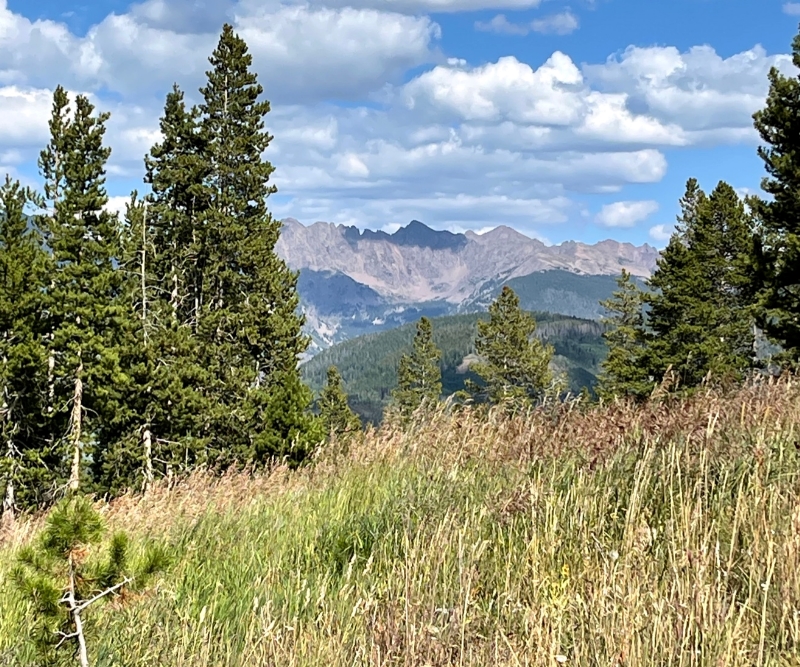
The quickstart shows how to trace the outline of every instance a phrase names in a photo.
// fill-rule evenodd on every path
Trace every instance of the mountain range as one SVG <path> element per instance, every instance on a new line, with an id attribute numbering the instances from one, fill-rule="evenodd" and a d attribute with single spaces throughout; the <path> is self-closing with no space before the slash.
<path id="1" fill-rule="evenodd" d="M 592 319 L 602 316 L 599 300 L 609 297 L 615 286 L 614 278 L 624 269 L 641 279 L 651 276 L 660 252 L 647 244 L 640 246 L 608 240 L 591 245 L 572 241 L 549 246 L 503 225 L 481 235 L 470 231 L 464 234 L 434 230 L 416 219 L 392 234 L 323 222 L 306 226 L 292 218 L 285 218 L 276 250 L 292 269 L 300 271 L 298 289 L 312 339 L 312 354 L 354 336 L 401 326 L 424 315 L 432 317 L 485 310 L 505 283 L 520 294 L 522 305 L 529 310 L 546 311 Z"/>

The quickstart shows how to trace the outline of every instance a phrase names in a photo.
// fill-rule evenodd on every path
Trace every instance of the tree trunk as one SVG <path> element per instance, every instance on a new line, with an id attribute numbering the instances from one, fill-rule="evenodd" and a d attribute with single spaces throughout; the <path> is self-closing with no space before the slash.
<path id="1" fill-rule="evenodd" d="M 47 384 L 48 387 L 47 392 L 47 406 L 46 410 L 48 415 L 52 415 L 55 397 L 55 382 L 54 378 L 55 360 L 55 351 L 51 348 L 48 357 Z M 53 338 L 51 333 L 51 344 Z"/>
<path id="2" fill-rule="evenodd" d="M 144 205 L 142 227 L 141 267 L 141 280 L 142 302 L 142 330 L 144 344 L 146 348 L 148 343 L 147 322 L 147 302 L 146 279 L 146 235 L 147 213 L 147 201 L 145 200 Z"/>
<path id="3" fill-rule="evenodd" d="M 79 658 L 81 667 L 89 667 L 88 653 L 83 628 L 83 621 L 81 615 L 82 610 L 77 602 L 75 594 L 75 580 L 73 556 L 70 553 L 69 560 L 69 590 L 67 596 L 67 600 L 75 628 L 75 636 L 77 639 L 79 647 Z"/>
<path id="4" fill-rule="evenodd" d="M 83 386 L 82 379 L 83 365 L 81 361 L 77 370 L 74 387 L 70 437 L 72 453 L 72 463 L 70 476 L 68 486 L 69 490 L 74 492 L 78 490 L 80 481 L 80 469 L 83 449 L 82 438 L 82 408 Z"/>
<path id="5" fill-rule="evenodd" d="M 13 477 L 15 465 L 14 466 L 15 452 L 13 437 L 14 430 L 11 420 L 11 408 L 9 394 L 7 387 L 3 389 L 4 402 L 2 408 L 2 420 L 4 423 L 3 433 L 6 438 L 6 443 L 7 449 L 6 456 L 8 464 L 8 468 L 5 493 L 2 506 L 2 515 L 0 515 L 0 525 L 5 525 L 14 521 L 15 502 L 15 493 Z M 7 361 L 4 357 L 3 361 L 5 366 Z"/>
<path id="6" fill-rule="evenodd" d="M 142 438 L 145 458 L 145 473 L 144 492 L 147 493 L 153 484 L 154 478 L 152 452 L 152 435 L 149 425 L 145 427 Z"/>
<path id="7" fill-rule="evenodd" d="M 2 516 L 0 519 L 0 526 L 5 526 L 12 525 L 15 520 L 15 493 L 13 476 L 10 472 L 6 482 L 6 489 L 3 502 L 2 511 Z"/>

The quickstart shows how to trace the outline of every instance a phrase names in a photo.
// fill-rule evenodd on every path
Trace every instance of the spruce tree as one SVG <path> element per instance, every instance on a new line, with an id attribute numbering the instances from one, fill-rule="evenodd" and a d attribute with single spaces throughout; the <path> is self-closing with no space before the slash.
<path id="1" fill-rule="evenodd" d="M 651 388 L 641 364 L 641 357 L 645 347 L 646 335 L 643 310 L 644 293 L 635 282 L 628 271 L 624 270 L 617 280 L 618 289 L 611 298 L 600 303 L 610 314 L 602 320 L 607 328 L 603 334 L 608 346 L 608 355 L 601 365 L 603 370 L 599 378 L 597 393 L 601 398 L 608 400 L 625 396 L 644 397 L 649 393 Z"/>
<path id="2" fill-rule="evenodd" d="M 535 337 L 536 323 L 534 317 L 521 309 L 519 298 L 510 287 L 504 286 L 498 298 L 489 306 L 489 321 L 479 321 L 475 349 L 480 361 L 469 368 L 481 378 L 482 383 L 468 381 L 467 390 L 475 400 L 492 404 L 506 404 L 513 408 L 534 405 L 543 399 L 554 380 L 550 365 L 554 352 L 553 348 Z"/>
<path id="3" fill-rule="evenodd" d="M 53 271 L 45 292 L 45 305 L 48 318 L 48 371 L 47 410 L 50 423 L 50 442 L 61 445 L 64 461 L 60 473 L 73 492 L 88 474 L 84 464 L 87 456 L 96 456 L 108 442 L 102 427 L 119 402 L 116 391 L 119 381 L 118 334 L 124 314 L 118 301 L 121 285 L 119 272 L 115 268 L 119 247 L 118 217 L 106 211 L 105 168 L 111 150 L 102 144 L 108 113 L 97 114 L 86 96 L 77 95 L 72 111 L 66 91 L 59 86 L 55 92 L 50 126 L 51 140 L 41 154 L 39 164 L 45 180 L 45 196 L 51 212 L 44 218 L 45 238 L 52 255 Z M 97 452 L 89 452 L 89 443 L 96 445 Z"/>
<path id="4" fill-rule="evenodd" d="M 146 180 L 152 192 L 143 199 L 135 193 L 126 211 L 120 267 L 125 283 L 123 300 L 128 314 L 124 349 L 125 367 L 129 369 L 124 404 L 114 417 L 115 437 L 114 446 L 95 460 L 95 470 L 104 490 L 115 492 L 125 488 L 148 487 L 156 476 L 166 476 L 207 461 L 208 447 L 214 436 L 212 394 L 207 389 L 216 379 L 205 365 L 196 326 L 202 297 L 206 250 L 204 217 L 208 208 L 208 166 L 205 159 L 197 109 L 187 110 L 182 92 L 177 86 L 168 94 L 160 124 L 162 139 L 145 158 Z"/>
<path id="5" fill-rule="evenodd" d="M 42 201 L 34 192 L 7 176 L 0 190 L 0 433 L 3 452 L 0 462 L 0 493 L 2 497 L 2 514 L 4 519 L 12 519 L 17 508 L 33 508 L 44 500 L 43 493 L 50 483 L 48 469 L 53 465 L 52 454 L 45 449 L 42 399 L 45 394 L 45 379 L 46 355 L 42 338 L 43 331 L 42 294 L 45 282 L 47 258 L 42 245 L 42 237 L 35 219 L 26 214 L 26 209 L 42 207 Z"/>
<path id="6" fill-rule="evenodd" d="M 753 319 L 749 261 L 752 251 L 752 220 L 735 190 L 722 181 L 708 198 L 692 178 L 687 184 L 687 195 L 681 200 L 682 210 L 678 228 L 658 262 L 657 268 L 649 282 L 652 292 L 647 295 L 649 339 L 641 362 L 652 384 L 659 382 L 670 367 L 678 376 L 683 386 L 692 387 L 701 383 L 709 374 L 718 379 L 740 379 L 753 365 Z"/>
<path id="7" fill-rule="evenodd" d="M 404 418 L 409 418 L 422 404 L 431 405 L 439 400 L 442 390 L 440 362 L 442 354 L 433 341 L 433 330 L 431 320 L 423 316 L 417 324 L 411 354 L 405 354 L 401 357 L 398 367 L 398 385 L 393 394 L 393 404 Z"/>
<path id="8" fill-rule="evenodd" d="M 769 73 L 770 88 L 765 107 L 754 115 L 755 126 L 765 144 L 757 150 L 764 163 L 767 174 L 760 186 L 772 198 L 755 203 L 760 226 L 755 255 L 763 288 L 760 300 L 760 324 L 769 336 L 784 348 L 784 356 L 795 365 L 800 359 L 800 195 L 800 82 L 800 76 L 785 76 L 774 66 Z M 793 41 L 792 47 L 794 67 L 800 67 L 800 33 Z"/>
<path id="9" fill-rule="evenodd" d="M 210 58 L 211 67 L 202 94 L 200 130 L 203 144 L 202 152 L 208 171 L 206 188 L 208 207 L 203 214 L 205 256 L 199 306 L 195 313 L 195 325 L 205 364 L 215 380 L 207 385 L 215 438 L 215 455 L 221 463 L 250 460 L 263 461 L 273 456 L 285 456 L 298 461 L 319 436 L 309 410 L 313 396 L 301 380 L 297 360 L 310 342 L 301 329 L 305 319 L 298 313 L 297 276 L 275 252 L 281 224 L 267 210 L 266 199 L 277 190 L 269 181 L 274 167 L 262 157 L 273 137 L 264 129 L 264 118 L 271 108 L 268 101 L 260 100 L 263 90 L 251 68 L 252 58 L 244 41 L 225 24 L 217 47 Z"/>
<path id="10" fill-rule="evenodd" d="M 321 393 L 318 403 L 319 416 L 325 431 L 328 435 L 338 436 L 360 430 L 361 421 L 348 405 L 348 399 L 341 374 L 335 366 L 330 366 L 327 371 L 327 382 Z"/>

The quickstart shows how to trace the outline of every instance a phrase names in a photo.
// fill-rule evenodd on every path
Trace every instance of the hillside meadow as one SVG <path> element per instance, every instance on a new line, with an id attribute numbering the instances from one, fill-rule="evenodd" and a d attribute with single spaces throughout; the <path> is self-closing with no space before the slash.
<path id="1" fill-rule="evenodd" d="M 496 409 L 488 414 L 439 408 L 405 430 L 388 423 L 349 443 L 335 443 L 299 472 L 277 467 L 266 473 L 231 472 L 221 477 L 201 472 L 170 486 L 161 482 L 145 496 L 132 495 L 98 506 L 111 527 L 128 529 L 134 539 L 154 538 L 168 542 L 174 563 L 148 592 L 116 599 L 90 616 L 90 655 L 93 666 L 110 666 L 395 665 L 799 665 L 800 623 L 800 380 L 789 377 L 727 393 L 705 390 L 689 398 L 657 398 L 644 407 L 562 405 L 508 417 Z M 26 608 L 8 579 L 16 550 L 36 533 L 42 517 L 21 521 L 5 531 L 0 552 L 0 665 L 35 666 L 28 640 Z"/>

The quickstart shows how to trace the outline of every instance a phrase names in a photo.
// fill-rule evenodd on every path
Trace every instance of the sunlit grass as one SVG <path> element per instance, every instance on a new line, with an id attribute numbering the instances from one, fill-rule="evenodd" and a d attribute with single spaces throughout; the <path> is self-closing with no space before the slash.
<path id="1" fill-rule="evenodd" d="M 198 474 L 172 489 L 160 485 L 146 499 L 128 497 L 104 509 L 109 521 L 138 535 L 164 536 L 175 555 L 175 564 L 147 596 L 102 610 L 91 647 L 96 666 L 383 665 L 696 665 L 797 665 L 800 648 L 800 457 L 797 452 L 800 388 L 787 381 L 723 396 L 714 393 L 638 409 L 622 405 L 585 411 L 566 408 L 507 419 L 500 414 L 440 413 L 424 417 L 406 433 L 388 426 L 353 444 L 345 455 L 324 454 L 314 467 L 295 473 L 280 469 L 268 475 L 231 474 L 220 479 Z M 25 610 L 5 577 L 17 543 L 26 539 L 27 525 L 20 525 L 0 555 L 0 665 L 36 665 L 26 647 Z"/>

